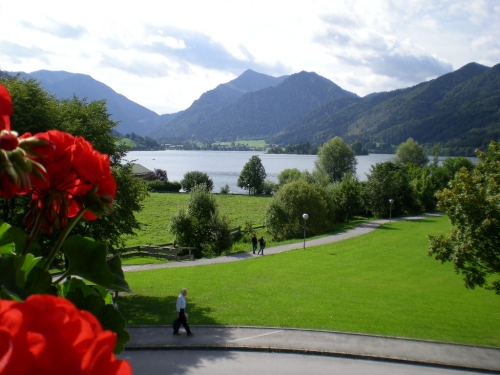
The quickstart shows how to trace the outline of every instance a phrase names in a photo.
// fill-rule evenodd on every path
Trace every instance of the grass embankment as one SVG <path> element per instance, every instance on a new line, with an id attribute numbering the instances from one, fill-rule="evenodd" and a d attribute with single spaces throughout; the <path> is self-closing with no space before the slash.
<path id="1" fill-rule="evenodd" d="M 466 290 L 460 276 L 455 274 L 450 264 L 443 265 L 426 255 L 429 244 L 426 235 L 431 234 L 446 233 L 450 227 L 446 217 L 407 222 L 394 222 L 366 235 L 337 243 L 232 263 L 127 273 L 126 278 L 135 294 L 120 297 L 120 309 L 129 325 L 146 324 L 171 324 L 174 317 L 175 301 L 180 289 L 185 286 L 188 290 L 188 308 L 191 324 L 242 325 L 308 328 L 373 334 L 500 347 L 500 297 L 482 289 Z"/>

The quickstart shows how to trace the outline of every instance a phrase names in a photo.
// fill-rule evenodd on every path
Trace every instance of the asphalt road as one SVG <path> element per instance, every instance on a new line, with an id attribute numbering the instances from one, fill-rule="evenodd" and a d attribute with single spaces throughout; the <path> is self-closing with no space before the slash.
<path id="1" fill-rule="evenodd" d="M 203 375 L 207 374 L 230 375 L 258 375 L 276 374 L 299 375 L 307 374 L 322 375 L 459 375 L 481 374 L 476 372 L 411 364 L 395 363 L 388 361 L 378 361 L 315 355 L 236 351 L 206 350 L 147 350 L 143 351 L 126 351 L 119 355 L 119 359 L 127 359 L 132 366 L 135 375 L 161 375 L 165 374 L 174 375 Z"/>

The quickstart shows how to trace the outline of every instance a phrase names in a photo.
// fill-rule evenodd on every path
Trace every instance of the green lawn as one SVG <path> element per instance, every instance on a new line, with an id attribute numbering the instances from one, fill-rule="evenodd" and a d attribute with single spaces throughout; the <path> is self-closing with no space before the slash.
<path id="1" fill-rule="evenodd" d="M 126 278 L 135 294 L 120 297 L 120 309 L 129 325 L 146 324 L 171 324 L 174 317 L 175 300 L 182 286 L 188 289 L 188 309 L 191 324 L 240 325 L 308 328 L 385 335 L 500 347 L 500 296 L 482 289 L 466 290 L 460 276 L 455 274 L 450 264 L 443 265 L 425 255 L 429 244 L 426 234 L 446 233 L 450 228 L 447 216 L 408 222 L 395 222 L 383 226 L 370 234 L 333 244 L 293 251 L 234 263 L 127 273 Z"/>
<path id="2" fill-rule="evenodd" d="M 143 203 L 144 209 L 136 215 L 142 226 L 141 230 L 136 232 L 138 236 L 130 236 L 126 237 L 126 246 L 130 247 L 143 244 L 149 244 L 158 245 L 172 242 L 173 238 L 168 231 L 170 217 L 182 207 L 186 206 L 189 195 L 176 193 L 151 193 Z M 246 221 L 250 221 L 254 227 L 263 226 L 266 207 L 270 201 L 271 197 L 266 197 L 242 195 L 215 195 L 217 201 L 219 206 L 220 213 L 228 216 L 232 227 L 244 226 Z"/>

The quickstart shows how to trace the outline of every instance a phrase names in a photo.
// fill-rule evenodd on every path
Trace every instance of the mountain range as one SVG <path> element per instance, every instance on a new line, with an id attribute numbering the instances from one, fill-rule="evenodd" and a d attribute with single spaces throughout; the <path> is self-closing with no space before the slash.
<path id="1" fill-rule="evenodd" d="M 60 98 L 67 98 L 73 95 L 90 100 L 105 99 L 112 119 L 120 122 L 115 129 L 122 134 L 133 133 L 162 141 L 189 140 L 225 141 L 254 138 L 284 145 L 307 142 L 318 145 L 335 136 L 340 136 L 349 143 L 359 140 L 371 151 L 385 152 L 392 151 L 392 147 L 412 137 L 420 143 L 429 145 L 440 143 L 444 151 L 450 154 L 472 155 L 475 148 L 484 149 L 490 140 L 500 140 L 500 64 L 490 68 L 476 63 L 470 63 L 455 71 L 408 88 L 368 95 L 362 98 L 341 88 L 333 82 L 313 72 L 303 72 L 281 77 L 274 77 L 248 70 L 232 81 L 222 84 L 205 93 L 188 108 L 177 113 L 161 116 L 133 102 L 87 75 L 64 72 L 38 71 L 20 76 L 37 78 L 44 89 Z"/>

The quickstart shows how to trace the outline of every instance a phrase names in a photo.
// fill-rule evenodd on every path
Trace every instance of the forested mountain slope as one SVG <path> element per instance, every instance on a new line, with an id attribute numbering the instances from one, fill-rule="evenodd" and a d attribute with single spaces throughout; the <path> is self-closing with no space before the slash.
<path id="1" fill-rule="evenodd" d="M 430 144 L 441 143 L 442 147 L 455 150 L 454 152 L 472 154 L 475 148 L 485 148 L 489 141 L 500 139 L 500 64 L 490 68 L 475 63 L 471 63 L 456 71 L 409 88 L 370 95 L 357 101 L 333 103 L 327 103 L 291 125 L 280 135 L 274 138 L 274 142 L 289 144 L 309 141 L 314 144 L 321 144 L 332 137 L 340 136 L 348 142 L 359 140 L 371 148 L 398 145 L 410 137 L 422 144 Z"/>
<path id="2" fill-rule="evenodd" d="M 162 129 L 157 129 L 152 133 L 155 137 L 184 136 L 197 139 L 215 139 L 226 140 L 242 138 L 263 138 L 270 137 L 280 132 L 291 123 L 305 115 L 310 111 L 330 101 L 346 97 L 356 99 L 357 95 L 344 90 L 332 82 L 314 73 L 301 72 L 292 75 L 283 80 L 280 84 L 244 94 L 232 104 L 222 107 L 212 114 L 205 112 L 196 121 L 182 127 L 175 127 L 181 116 L 170 122 Z"/>

